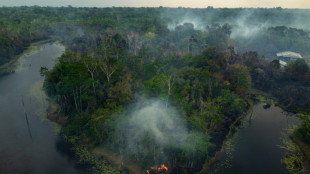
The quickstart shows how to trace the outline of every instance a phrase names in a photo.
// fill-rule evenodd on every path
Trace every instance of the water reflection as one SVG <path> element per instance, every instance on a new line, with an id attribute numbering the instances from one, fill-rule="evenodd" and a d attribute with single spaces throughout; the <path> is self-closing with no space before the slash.
<path id="1" fill-rule="evenodd" d="M 37 47 L 30 53 L 21 57 L 18 61 L 19 65 L 14 73 L 0 78 L 0 136 L 1 140 L 0 147 L 0 173 L 15 174 L 25 173 L 66 174 L 86 173 L 85 171 L 77 169 L 73 160 L 59 150 L 56 146 L 59 137 L 55 131 L 53 123 L 46 119 L 46 96 L 42 90 L 43 78 L 39 74 L 40 67 L 45 66 L 51 69 L 55 62 L 55 58 L 59 56 L 64 52 L 65 48 L 61 45 L 53 43 L 54 44 L 46 44 Z"/>
<path id="2" fill-rule="evenodd" d="M 283 111 L 282 109 L 271 104 L 267 107 L 263 104 L 257 104 L 253 107 L 253 111 L 248 114 L 246 118 L 244 118 L 238 130 L 230 139 L 226 144 L 224 151 L 220 156 L 218 161 L 210 169 L 207 173 L 227 173 L 232 174 L 249 173 L 253 174 L 270 173 L 279 173 L 284 174 L 289 172 L 281 161 L 285 151 L 278 146 L 284 144 L 281 140 L 283 131 L 284 131 L 292 125 L 298 124 L 299 120 L 293 115 Z"/>

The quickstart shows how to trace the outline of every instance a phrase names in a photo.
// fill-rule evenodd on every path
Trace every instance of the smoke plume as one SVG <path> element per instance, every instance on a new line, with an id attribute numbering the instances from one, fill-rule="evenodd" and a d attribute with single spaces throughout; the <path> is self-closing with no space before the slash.
<path id="1" fill-rule="evenodd" d="M 187 146 L 186 142 L 188 133 L 188 130 L 185 125 L 184 119 L 176 109 L 170 106 L 167 107 L 163 101 L 159 100 L 149 100 L 142 103 L 141 102 L 137 103 L 133 110 L 129 115 L 129 119 L 123 122 L 119 125 L 124 134 L 127 141 L 127 148 L 131 150 L 137 148 L 138 144 L 144 142 L 148 139 L 161 149 L 165 147 L 182 148 L 186 148 Z"/>

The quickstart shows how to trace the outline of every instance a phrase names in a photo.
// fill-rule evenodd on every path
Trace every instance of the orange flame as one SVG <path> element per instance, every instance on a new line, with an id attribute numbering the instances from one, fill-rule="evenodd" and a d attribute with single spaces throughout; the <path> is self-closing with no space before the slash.
<path id="1" fill-rule="evenodd" d="M 168 169 L 167 166 L 166 166 L 163 164 L 161 164 L 161 169 L 165 170 L 167 173 Z"/>
<path id="2" fill-rule="evenodd" d="M 150 170 L 145 171 L 148 173 L 146 174 L 150 174 L 151 171 L 156 172 L 160 172 L 165 171 L 167 174 L 168 169 L 167 166 L 166 166 L 163 164 L 162 163 L 160 167 L 151 167 Z"/>

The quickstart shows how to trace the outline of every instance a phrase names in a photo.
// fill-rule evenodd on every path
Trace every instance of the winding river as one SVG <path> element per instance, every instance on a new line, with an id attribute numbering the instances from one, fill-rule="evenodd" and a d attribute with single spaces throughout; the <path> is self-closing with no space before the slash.
<path id="1" fill-rule="evenodd" d="M 45 66 L 51 69 L 55 62 L 55 58 L 61 55 L 65 49 L 62 45 L 55 43 L 48 43 L 36 47 L 29 53 L 24 55 L 19 58 L 17 67 L 15 73 L 6 76 L 0 77 L 0 173 L 7 174 L 21 174 L 25 173 L 38 174 L 79 174 L 87 172 L 75 167 L 73 159 L 63 152 L 64 145 L 57 134 L 55 124 L 46 119 L 46 111 L 47 105 L 46 96 L 42 90 L 43 78 L 39 74 L 40 67 Z"/>
<path id="2" fill-rule="evenodd" d="M 287 113 L 277 106 L 271 105 L 270 108 L 264 108 L 262 104 L 255 104 L 252 111 L 242 120 L 240 125 L 234 134 L 227 142 L 222 153 L 220 155 L 218 160 L 207 173 L 234 174 L 248 173 L 255 174 L 283 174 L 290 173 L 281 161 L 285 152 L 283 148 L 278 147 L 283 144 L 282 138 L 288 138 L 287 129 L 299 123 L 299 119 L 291 114 Z"/>

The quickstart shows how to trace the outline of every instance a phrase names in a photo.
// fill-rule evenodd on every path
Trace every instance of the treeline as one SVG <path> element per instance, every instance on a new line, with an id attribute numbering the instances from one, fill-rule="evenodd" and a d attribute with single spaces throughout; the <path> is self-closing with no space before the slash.
<path id="1" fill-rule="evenodd" d="M 0 8 L 0 46 L 1 44 L 0 51 L 0 65 L 1 65 L 9 61 L 17 55 L 23 52 L 30 44 L 30 43 L 45 39 L 49 37 L 51 29 L 50 24 L 50 19 L 42 14 L 37 14 L 34 12 L 35 8 Z"/>
<path id="2" fill-rule="evenodd" d="M 50 38 L 60 40 L 68 47 L 77 52 L 83 52 L 89 49 L 89 45 L 96 46 L 103 37 L 104 33 L 109 31 L 118 33 L 127 41 L 129 49 L 137 54 L 139 50 L 147 48 L 155 53 L 157 49 L 167 48 L 183 56 L 186 52 L 191 52 L 196 55 L 209 46 L 217 45 L 224 49 L 231 46 L 242 53 L 249 51 L 257 51 L 260 56 L 265 56 L 271 59 L 278 52 L 288 50 L 299 52 L 304 56 L 308 57 L 309 37 L 308 25 L 301 21 L 307 20 L 310 14 L 308 10 L 293 10 L 277 8 L 271 9 L 215 9 L 211 7 L 203 9 L 171 8 L 85 8 L 60 7 L 58 8 L 33 6 L 35 7 L 18 7 L 10 8 L 4 7 L 0 8 L 0 46 L 0 64 L 7 62 L 20 53 L 32 42 Z"/>

